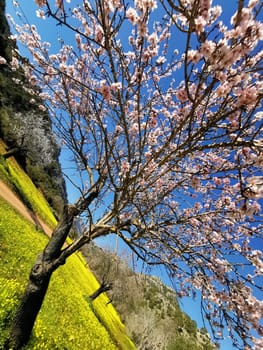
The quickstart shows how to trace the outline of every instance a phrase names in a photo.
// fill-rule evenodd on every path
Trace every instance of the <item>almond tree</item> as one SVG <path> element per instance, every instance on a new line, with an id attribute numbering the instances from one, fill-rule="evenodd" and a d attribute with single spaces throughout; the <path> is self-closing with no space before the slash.
<path id="1" fill-rule="evenodd" d="M 67 206 L 49 242 L 32 269 L 27 287 L 15 317 L 7 346 L 18 349 L 28 341 L 34 322 L 42 303 L 53 271 L 66 262 L 67 258 L 82 246 L 99 237 L 115 233 L 142 259 L 150 265 L 165 265 L 174 283 L 178 296 L 194 296 L 197 289 L 202 295 L 201 310 L 206 323 L 210 325 L 216 341 L 220 341 L 226 328 L 235 346 L 241 349 L 262 349 L 262 318 L 263 303 L 260 299 L 260 276 L 263 272 L 262 251 L 259 247 L 262 230 L 261 199 L 263 195 L 263 157 L 261 100 L 262 96 L 262 53 L 259 42 L 263 37 L 262 23 L 258 20 L 263 4 L 256 0 L 239 0 L 228 21 L 224 15 L 227 10 L 207 0 L 152 0 L 115 0 L 73 1 L 58 1 L 37 0 L 37 15 L 47 21 L 61 26 L 63 35 L 58 52 L 42 40 L 35 25 L 16 26 L 18 40 L 29 49 L 29 60 L 20 60 L 31 84 L 41 87 L 43 101 L 53 119 L 55 131 L 62 142 L 72 153 L 79 176 L 79 200 Z M 82 235 L 67 246 L 63 246 L 76 216 L 80 214 L 86 218 L 86 226 Z M 18 67 L 19 53 L 13 55 L 12 68 Z"/>

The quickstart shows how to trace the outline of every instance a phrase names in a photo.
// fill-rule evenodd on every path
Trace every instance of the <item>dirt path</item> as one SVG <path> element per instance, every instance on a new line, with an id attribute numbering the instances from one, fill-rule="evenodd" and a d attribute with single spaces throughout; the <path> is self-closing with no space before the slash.
<path id="1" fill-rule="evenodd" d="M 27 208 L 24 204 L 12 191 L 7 185 L 0 180 L 0 196 L 12 206 L 29 221 L 36 225 L 36 226 L 40 228 L 50 237 L 52 233 L 52 229 L 47 225 L 37 216 Z"/>

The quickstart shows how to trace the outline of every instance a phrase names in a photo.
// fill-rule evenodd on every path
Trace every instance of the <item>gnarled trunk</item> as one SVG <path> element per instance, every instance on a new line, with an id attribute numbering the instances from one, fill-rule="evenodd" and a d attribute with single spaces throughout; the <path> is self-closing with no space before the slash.
<path id="1" fill-rule="evenodd" d="M 44 300 L 52 273 L 61 265 L 65 263 L 67 258 L 82 246 L 90 241 L 89 235 L 84 235 L 67 247 L 63 249 L 63 246 L 69 233 L 73 223 L 74 217 L 83 211 L 98 195 L 98 191 L 96 187 L 93 192 L 92 190 L 87 197 L 78 202 L 78 206 L 73 206 L 65 205 L 62 217 L 54 231 L 47 245 L 36 261 L 30 273 L 29 281 L 19 306 L 16 312 L 12 325 L 10 334 L 5 346 L 5 350 L 19 350 L 28 342 L 37 316 Z"/>
<path id="2" fill-rule="evenodd" d="M 37 316 L 44 300 L 52 273 L 62 264 L 65 263 L 65 259 L 56 264 L 54 263 L 61 254 L 61 249 L 70 231 L 75 213 L 73 212 L 69 213 L 68 206 L 65 204 L 63 215 L 58 225 L 54 231 L 52 236 L 43 252 L 40 254 L 31 270 L 28 283 L 13 320 L 9 338 L 5 345 L 5 350 L 18 350 L 28 343 Z"/>
<path id="3" fill-rule="evenodd" d="M 107 283 L 103 281 L 101 285 L 94 293 L 89 296 L 89 298 L 92 302 L 93 301 L 101 294 L 112 289 L 112 285 L 111 283 Z"/>
<path id="4" fill-rule="evenodd" d="M 10 157 L 15 155 L 21 152 L 21 148 L 13 148 L 9 150 L 6 153 L 2 154 L 2 157 L 5 159 L 11 158 Z"/>
<path id="5" fill-rule="evenodd" d="M 43 262 L 41 255 L 37 260 L 31 271 L 29 281 L 19 306 L 16 312 L 15 318 L 14 318 L 9 338 L 5 345 L 5 350 L 11 349 L 14 350 L 18 350 L 22 348 L 29 340 L 35 321 L 41 307 L 48 288 L 49 283 L 52 272 L 47 263 Z"/>

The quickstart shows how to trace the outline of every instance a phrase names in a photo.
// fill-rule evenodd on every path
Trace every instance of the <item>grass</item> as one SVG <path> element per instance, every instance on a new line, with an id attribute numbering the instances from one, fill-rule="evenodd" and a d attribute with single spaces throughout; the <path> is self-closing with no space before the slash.
<path id="1" fill-rule="evenodd" d="M 82 256 L 78 253 L 70 257 L 65 265 L 54 272 L 45 300 L 38 317 L 29 343 L 24 350 L 57 350 L 114 350 L 118 349 L 127 350 L 135 349 L 134 345 L 127 335 L 124 326 L 112 304 L 107 304 L 109 300 L 105 294 L 100 295 L 92 304 L 88 297 L 99 287 L 98 282 L 86 265 Z M 26 284 L 29 273 L 38 253 L 44 248 L 48 239 L 43 233 L 37 230 L 34 225 L 28 222 L 9 205 L 0 198 L 0 348 L 2 348 L 8 333 L 11 321 Z M 34 186 L 32 182 L 13 160 L 6 161 L 2 159 L 0 163 L 0 178 L 6 177 L 6 182 L 15 182 L 15 186 L 22 192 L 36 212 L 51 223 L 55 224 L 55 220 L 50 209 Z"/>
<path id="2" fill-rule="evenodd" d="M 21 168 L 13 157 L 5 160 L 1 157 L 0 166 L 0 177 L 8 184 L 12 183 L 12 186 L 27 205 L 36 214 L 43 220 L 52 228 L 56 226 L 56 220 L 50 207 L 48 203 L 43 195 L 34 185 L 32 181 L 28 176 Z M 0 154 L 4 154 L 4 143 L 0 141 Z"/>

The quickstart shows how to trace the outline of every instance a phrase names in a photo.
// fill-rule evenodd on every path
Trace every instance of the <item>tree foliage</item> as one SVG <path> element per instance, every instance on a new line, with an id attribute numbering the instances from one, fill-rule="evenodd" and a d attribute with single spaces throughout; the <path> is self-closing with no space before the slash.
<path id="1" fill-rule="evenodd" d="M 198 289 L 202 295 L 202 313 L 212 328 L 215 339 L 220 340 L 226 326 L 235 346 L 242 348 L 262 348 L 262 342 L 255 334 L 262 335 L 261 319 L 263 306 L 260 300 L 262 265 L 262 250 L 254 248 L 262 235 L 261 199 L 263 194 L 262 114 L 260 110 L 262 97 L 262 52 L 259 47 L 263 36 L 262 24 L 259 20 L 262 8 L 260 0 L 238 1 L 228 20 L 227 5 L 214 5 L 208 0 L 161 0 L 158 5 L 155 0 L 135 0 L 133 4 L 122 0 L 73 2 L 60 0 L 54 5 L 51 1 L 37 0 L 38 16 L 62 26 L 64 35 L 58 53 L 42 40 L 35 25 L 16 26 L 19 41 L 28 48 L 32 63 L 23 60 L 22 64 L 31 84 L 39 86 L 42 91 L 40 95 L 51 115 L 58 135 L 74 157 L 80 180 L 74 185 L 79 189 L 80 197 L 67 212 L 61 222 L 66 220 L 67 228 L 61 236 L 62 223 L 46 250 L 52 271 L 65 261 L 68 256 L 85 243 L 114 232 L 141 258 L 149 264 L 163 264 L 168 269 L 179 296 L 193 296 Z M 85 213 L 86 225 L 82 236 L 60 251 L 74 216 Z M 55 245 L 56 236 L 60 244 Z"/>

